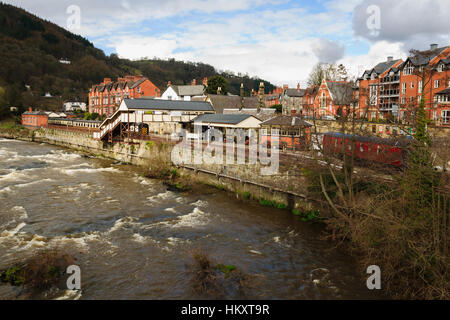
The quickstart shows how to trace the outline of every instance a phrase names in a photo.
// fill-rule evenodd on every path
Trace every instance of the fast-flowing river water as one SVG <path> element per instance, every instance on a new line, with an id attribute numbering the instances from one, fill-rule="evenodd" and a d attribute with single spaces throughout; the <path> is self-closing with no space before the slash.
<path id="1" fill-rule="evenodd" d="M 191 267 L 193 252 L 206 252 L 215 262 L 234 265 L 252 279 L 245 296 L 238 290 L 227 290 L 224 298 L 279 299 L 358 299 L 377 298 L 366 286 L 366 280 L 361 278 L 355 261 L 343 252 L 332 247 L 333 243 L 321 240 L 322 227 L 301 220 L 288 212 L 234 199 L 232 195 L 206 186 L 187 193 L 170 192 L 162 181 L 144 178 L 135 167 L 115 164 L 111 161 L 87 157 L 69 150 L 42 144 L 0 139 L 0 270 L 31 256 L 40 249 L 62 247 L 75 256 L 81 269 L 82 291 L 74 296 L 83 299 L 193 299 L 206 297 L 193 291 Z M 0 298 L 11 298 L 11 289 L 0 283 Z"/>

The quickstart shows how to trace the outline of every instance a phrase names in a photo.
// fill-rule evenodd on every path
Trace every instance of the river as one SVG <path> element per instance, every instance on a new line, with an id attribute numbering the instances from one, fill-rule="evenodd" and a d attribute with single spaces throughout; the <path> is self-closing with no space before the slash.
<path id="1" fill-rule="evenodd" d="M 193 253 L 199 251 L 206 252 L 215 262 L 234 265 L 252 279 L 245 296 L 240 290 L 227 290 L 222 297 L 229 299 L 376 299 L 375 293 L 367 289 L 354 260 L 343 251 L 335 248 L 332 242 L 321 240 L 322 226 L 303 222 L 288 211 L 262 207 L 255 203 L 237 200 L 228 193 L 205 186 L 186 193 L 168 191 L 162 181 L 145 178 L 136 167 L 118 164 L 108 160 L 91 158 L 69 150 L 48 145 L 12 140 L 0 139 L 0 271 L 42 249 L 60 246 L 75 256 L 82 271 L 82 291 L 75 294 L 61 293 L 61 298 L 102 299 L 188 299 L 213 298 L 196 293 L 192 288 L 192 275 L 190 271 Z M 11 298 L 12 289 L 0 284 L 0 298 Z"/>

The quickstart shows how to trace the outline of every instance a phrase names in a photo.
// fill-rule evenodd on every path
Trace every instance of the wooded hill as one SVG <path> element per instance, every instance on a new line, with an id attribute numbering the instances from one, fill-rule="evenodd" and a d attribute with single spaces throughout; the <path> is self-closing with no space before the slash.
<path id="1" fill-rule="evenodd" d="M 6 114 L 10 106 L 17 106 L 22 110 L 30 106 L 47 110 L 56 110 L 61 108 L 63 101 L 72 100 L 87 101 L 87 94 L 89 89 L 93 84 L 101 82 L 106 76 L 113 79 L 130 74 L 137 74 L 146 76 L 163 91 L 170 80 L 173 84 L 188 84 L 195 78 L 199 84 L 204 77 L 209 77 L 220 74 L 228 80 L 228 93 L 239 94 L 240 82 L 244 83 L 247 93 L 253 89 L 257 90 L 261 80 L 257 78 L 251 78 L 247 76 L 238 76 L 218 71 L 212 66 L 207 64 L 178 61 L 171 59 L 166 60 L 158 59 L 135 61 L 120 58 L 115 54 L 108 56 L 101 50 L 94 47 L 91 42 L 52 23 L 11 5 L 0 3 L 0 87 L 4 89 L 0 91 L 0 117 Z M 273 85 L 264 80 L 267 92 L 273 90 Z M 63 64 L 59 62 L 60 58 L 70 60 L 72 64 Z M 45 93 L 50 93 L 54 98 L 44 98 Z"/>

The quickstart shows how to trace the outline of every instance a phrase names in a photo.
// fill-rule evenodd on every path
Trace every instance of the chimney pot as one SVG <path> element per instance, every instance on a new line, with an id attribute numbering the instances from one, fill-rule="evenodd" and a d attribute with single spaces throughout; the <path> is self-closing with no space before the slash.
<path id="1" fill-rule="evenodd" d="M 29 112 L 32 112 L 32 107 L 29 107 Z"/>
<path id="2" fill-rule="evenodd" d="M 393 56 L 388 56 L 387 59 L 388 62 L 392 62 L 393 60 Z"/>
<path id="3" fill-rule="evenodd" d="M 300 90 L 300 84 L 298 82 L 297 86 L 297 90 Z"/>
<path id="4" fill-rule="evenodd" d="M 436 50 L 438 46 L 438 44 L 431 44 L 430 46 L 430 50 Z"/>

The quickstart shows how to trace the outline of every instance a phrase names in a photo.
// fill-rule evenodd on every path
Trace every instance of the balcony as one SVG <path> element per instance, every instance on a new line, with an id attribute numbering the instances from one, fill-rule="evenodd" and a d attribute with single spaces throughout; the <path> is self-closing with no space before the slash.
<path id="1" fill-rule="evenodd" d="M 385 90 L 380 92 L 380 98 L 387 97 L 392 97 L 399 96 L 400 92 L 400 90 Z"/>
<path id="2" fill-rule="evenodd" d="M 386 77 L 382 79 L 381 79 L 380 83 L 385 84 L 398 83 L 400 82 L 400 78 L 399 76 L 396 76 L 392 77 Z"/>
<path id="3" fill-rule="evenodd" d="M 381 111 L 398 111 L 398 109 L 399 109 L 397 104 L 380 104 L 379 109 Z"/>

